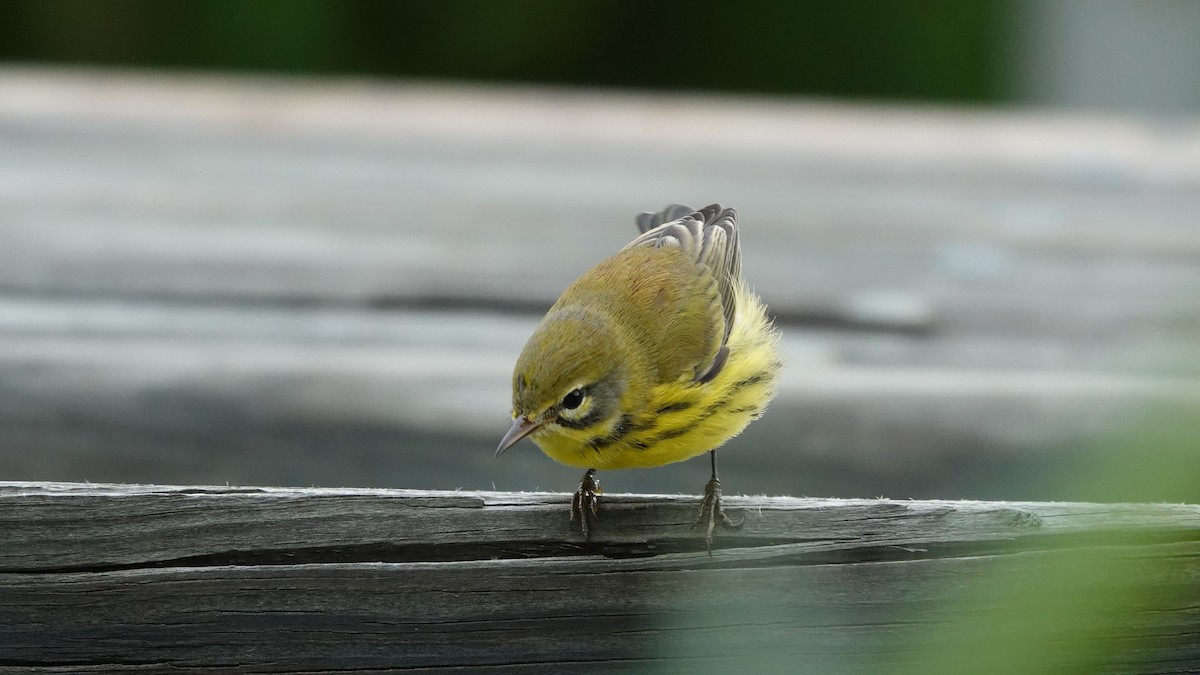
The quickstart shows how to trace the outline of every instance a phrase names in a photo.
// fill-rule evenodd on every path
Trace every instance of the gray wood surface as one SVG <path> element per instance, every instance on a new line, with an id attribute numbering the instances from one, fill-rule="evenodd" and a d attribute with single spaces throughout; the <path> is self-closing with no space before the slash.
<path id="1" fill-rule="evenodd" d="M 1190 419 L 1200 397 L 1195 321 L 1200 280 L 1200 126 L 1194 118 L 1163 120 L 1065 113 L 860 106 L 825 102 L 391 82 L 303 80 L 6 67 L 0 72 L 0 477 L 16 479 L 348 485 L 484 489 L 565 489 L 576 479 L 529 447 L 495 462 L 490 452 L 507 423 L 509 369 L 540 313 L 573 278 L 633 236 L 632 213 L 675 201 L 735 204 L 744 218 L 745 275 L 766 298 L 784 330 L 787 367 L 780 396 L 766 417 L 722 452 L 730 490 L 757 493 L 956 498 L 1122 498 L 1079 481 L 1108 439 L 1135 426 L 1151 410 Z M 698 491 L 706 469 L 690 465 L 611 475 L 609 485 L 624 492 Z M 1195 491 L 1165 489 L 1150 498 L 1196 500 Z"/>
<path id="2" fill-rule="evenodd" d="M 1184 673 L 1199 668 L 1200 507 L 1194 505 L 862 500 L 731 497 L 728 504 L 747 518 L 742 530 L 721 533 L 710 555 L 689 525 L 698 506 L 695 497 L 606 494 L 593 540 L 585 543 L 567 527 L 568 494 L 547 493 L 124 485 L 0 482 L 0 672 L 75 672 L 237 668 L 255 672 L 406 670 L 445 672 L 484 667 L 502 672 L 729 672 L 1035 672 Z"/>

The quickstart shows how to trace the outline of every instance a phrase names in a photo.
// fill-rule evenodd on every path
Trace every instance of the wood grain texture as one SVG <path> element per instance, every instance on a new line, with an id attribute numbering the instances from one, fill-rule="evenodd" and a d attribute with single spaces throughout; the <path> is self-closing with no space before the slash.
<path id="1" fill-rule="evenodd" d="M 481 668 L 503 672 L 721 672 L 736 668 L 798 672 L 1013 672 L 1185 672 L 1200 666 L 1200 508 L 1194 505 L 895 501 L 730 497 L 729 506 L 747 516 L 743 529 L 721 533 L 710 555 L 690 528 L 698 500 L 667 495 L 606 495 L 592 542 L 569 532 L 563 494 L 15 483 L 0 483 L 0 672 L 237 668 L 257 672 L 413 670 L 436 672 Z"/>

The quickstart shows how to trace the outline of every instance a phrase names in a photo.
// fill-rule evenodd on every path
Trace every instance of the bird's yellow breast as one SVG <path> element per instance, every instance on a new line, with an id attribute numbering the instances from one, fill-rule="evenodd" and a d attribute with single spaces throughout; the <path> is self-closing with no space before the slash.
<path id="1" fill-rule="evenodd" d="M 546 427 L 530 436 L 548 456 L 566 465 L 598 469 L 652 467 L 685 460 L 718 447 L 739 433 L 753 420 L 759 418 L 773 397 L 780 370 L 778 331 L 772 326 L 758 297 L 738 279 L 734 280 L 736 309 L 731 331 L 725 345 L 728 349 L 728 357 L 718 374 L 709 381 L 697 381 L 695 369 L 685 370 L 674 378 L 652 384 L 645 392 L 627 392 L 621 403 L 622 416 L 604 430 Z M 713 336 L 705 334 L 702 341 L 711 343 Z"/>

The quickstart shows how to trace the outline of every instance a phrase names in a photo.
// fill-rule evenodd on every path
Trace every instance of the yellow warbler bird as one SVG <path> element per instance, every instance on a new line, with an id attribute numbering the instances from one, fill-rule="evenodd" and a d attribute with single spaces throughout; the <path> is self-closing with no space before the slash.
<path id="1" fill-rule="evenodd" d="M 766 315 L 764 303 L 742 281 L 737 215 L 733 209 L 714 204 L 698 211 L 679 205 L 636 218 L 642 235 L 575 281 L 549 310 L 524 347 L 513 372 L 513 424 L 499 444 L 497 455 L 527 436 L 555 461 L 587 469 L 572 502 L 571 516 L 588 536 L 589 518 L 596 516 L 599 487 L 595 470 L 661 466 L 711 452 L 712 472 L 696 524 L 707 523 L 706 544 L 710 546 L 715 523 L 739 527 L 723 510 L 714 451 L 760 416 L 773 396 L 781 367 L 778 351 L 779 334 Z"/>

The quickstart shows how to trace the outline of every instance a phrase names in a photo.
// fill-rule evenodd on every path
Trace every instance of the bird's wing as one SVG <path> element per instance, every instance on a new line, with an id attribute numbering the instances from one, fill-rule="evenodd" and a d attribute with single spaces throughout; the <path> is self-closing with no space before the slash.
<path id="1" fill-rule="evenodd" d="M 657 213 L 642 213 L 635 219 L 642 234 L 624 248 L 651 246 L 655 247 L 676 246 L 688 253 L 709 270 L 717 281 L 725 325 L 722 346 L 726 343 L 732 328 L 736 306 L 734 283 L 741 275 L 740 248 L 736 210 L 732 208 L 723 208 L 718 204 L 713 204 L 697 211 L 676 203 Z"/>

